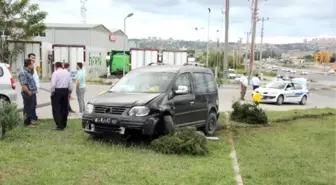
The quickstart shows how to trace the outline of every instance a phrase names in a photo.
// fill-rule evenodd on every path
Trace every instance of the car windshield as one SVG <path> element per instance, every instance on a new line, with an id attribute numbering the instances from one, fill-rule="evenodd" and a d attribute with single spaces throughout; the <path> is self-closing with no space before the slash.
<path id="1" fill-rule="evenodd" d="M 165 92 L 175 75 L 175 73 L 167 72 L 131 72 L 125 76 L 118 81 L 109 91 L 110 92 L 117 92 L 138 93 L 160 93 Z"/>
<path id="2" fill-rule="evenodd" d="M 266 85 L 267 88 L 280 89 L 284 89 L 287 84 L 287 82 L 283 82 L 279 81 L 277 82 L 272 82 Z"/>

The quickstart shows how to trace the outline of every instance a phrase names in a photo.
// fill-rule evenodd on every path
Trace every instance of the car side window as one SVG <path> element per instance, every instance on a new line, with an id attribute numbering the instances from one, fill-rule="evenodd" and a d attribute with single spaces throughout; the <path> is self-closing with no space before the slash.
<path id="1" fill-rule="evenodd" d="M 184 74 L 180 74 L 177 78 L 175 82 L 174 88 L 178 89 L 176 88 L 179 86 L 187 86 L 188 88 L 188 93 L 191 94 L 192 94 L 191 83 L 190 74 L 188 73 L 182 73 Z"/>
<path id="2" fill-rule="evenodd" d="M 208 73 L 204 74 L 206 79 L 207 87 L 208 92 L 213 93 L 211 92 L 215 92 L 217 90 L 217 86 L 215 80 L 214 81 L 214 76 L 211 74 Z"/>
<path id="3" fill-rule="evenodd" d="M 195 85 L 195 91 L 197 94 L 201 94 L 209 92 L 207 91 L 208 87 L 205 75 L 203 74 L 205 73 L 193 73 L 193 77 Z"/>
<path id="4" fill-rule="evenodd" d="M 0 76 L 1 78 L 4 74 L 4 72 L 1 66 L 0 69 Z"/>
<path id="5" fill-rule="evenodd" d="M 295 90 L 301 90 L 302 89 L 302 85 L 297 83 L 294 83 L 294 86 Z"/>
<path id="6" fill-rule="evenodd" d="M 293 84 L 291 83 L 289 83 L 286 87 L 286 89 L 291 88 L 293 88 Z"/>

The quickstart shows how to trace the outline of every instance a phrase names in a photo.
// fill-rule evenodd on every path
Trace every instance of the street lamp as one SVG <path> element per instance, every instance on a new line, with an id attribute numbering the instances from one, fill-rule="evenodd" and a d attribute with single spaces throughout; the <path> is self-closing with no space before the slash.
<path id="1" fill-rule="evenodd" d="M 125 75 L 126 67 L 126 62 L 125 60 L 126 56 L 125 58 L 126 52 L 126 19 L 133 16 L 135 14 L 131 13 L 127 15 L 124 19 L 124 32 L 125 36 L 124 38 L 123 53 L 124 56 L 123 61 L 123 76 Z"/>
<path id="2" fill-rule="evenodd" d="M 198 31 L 205 29 L 202 27 L 196 27 L 194 28 L 196 32 L 196 34 L 198 38 Z M 196 51 L 198 48 L 199 39 L 197 38 L 196 43 L 195 51 L 195 55 L 196 55 Z"/>
<path id="3" fill-rule="evenodd" d="M 210 27 L 210 16 L 211 10 L 212 9 L 208 8 L 208 13 L 209 11 L 208 16 L 208 28 L 207 43 L 207 50 L 206 61 L 206 65 L 208 68 L 209 53 L 209 41 Z"/>

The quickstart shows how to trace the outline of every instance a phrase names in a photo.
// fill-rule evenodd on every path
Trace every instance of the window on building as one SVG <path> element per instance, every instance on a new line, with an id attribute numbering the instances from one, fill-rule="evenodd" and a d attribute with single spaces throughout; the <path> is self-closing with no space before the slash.
<path id="1" fill-rule="evenodd" d="M 42 32 L 38 35 L 41 37 L 45 37 L 46 35 L 46 33 L 44 32 Z"/>

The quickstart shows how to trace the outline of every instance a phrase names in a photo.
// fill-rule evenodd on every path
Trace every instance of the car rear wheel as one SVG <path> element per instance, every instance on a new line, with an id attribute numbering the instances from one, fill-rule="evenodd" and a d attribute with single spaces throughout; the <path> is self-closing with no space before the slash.
<path id="1" fill-rule="evenodd" d="M 10 103 L 8 99 L 8 98 L 5 97 L 0 95 L 0 106 L 6 104 Z"/>
<path id="2" fill-rule="evenodd" d="M 279 95 L 276 101 L 277 106 L 278 105 L 282 105 L 284 101 L 284 99 L 283 95 Z"/>
<path id="3" fill-rule="evenodd" d="M 307 101 L 307 96 L 304 95 L 299 103 L 301 105 L 305 105 Z"/>
<path id="4" fill-rule="evenodd" d="M 217 114 L 216 116 L 215 112 L 210 112 L 210 113 L 208 117 L 207 121 L 203 129 L 203 132 L 207 135 L 211 136 L 214 135 L 217 130 L 218 125 L 217 124 Z"/>

